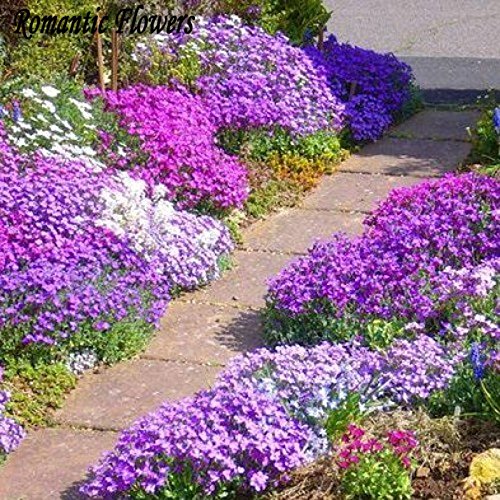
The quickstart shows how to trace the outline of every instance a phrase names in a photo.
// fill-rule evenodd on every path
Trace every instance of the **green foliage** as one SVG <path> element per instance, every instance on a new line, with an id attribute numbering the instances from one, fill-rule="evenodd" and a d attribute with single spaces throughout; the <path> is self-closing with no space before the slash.
<path id="1" fill-rule="evenodd" d="M 367 323 L 363 331 L 364 338 L 368 345 L 373 348 L 385 348 L 391 345 L 395 338 L 403 336 L 403 329 L 402 324 L 396 320 L 390 321 L 379 319 L 375 319 L 368 323 Z"/>
<path id="2" fill-rule="evenodd" d="M 96 354 L 97 358 L 102 362 L 106 364 L 113 364 L 132 357 L 142 350 L 147 344 L 153 333 L 153 327 L 145 321 L 135 319 L 131 315 L 130 317 L 117 323 L 113 323 L 107 332 L 96 331 L 94 327 L 89 324 L 87 328 L 83 328 L 75 335 L 71 336 L 64 348 L 66 352 L 77 352 L 89 349 Z"/>
<path id="3" fill-rule="evenodd" d="M 24 426 L 42 426 L 50 422 L 50 415 L 53 410 L 61 407 L 65 396 L 76 385 L 76 377 L 61 363 L 32 365 L 26 362 L 18 361 L 9 364 L 4 374 L 4 384 L 11 393 L 11 398 L 6 411 Z"/>
<path id="4" fill-rule="evenodd" d="M 343 491 L 347 499 L 400 500 L 411 498 L 412 492 L 411 481 L 409 472 L 402 464 L 400 458 L 395 455 L 391 450 L 385 449 L 377 453 L 361 455 L 358 463 L 349 467 L 343 475 L 341 485 Z"/>
<path id="5" fill-rule="evenodd" d="M 469 363 L 462 367 L 446 390 L 433 394 L 428 404 L 429 412 L 434 416 L 442 416 L 452 414 L 459 410 L 461 414 L 474 416 L 489 420 L 500 422 L 500 377 L 494 373 L 488 372 L 483 380 L 478 381 L 474 376 L 473 371 Z"/>
<path id="6" fill-rule="evenodd" d="M 331 12 L 328 12 L 321 0 L 269 0 L 262 10 L 262 16 L 260 23 L 266 30 L 272 33 L 280 31 L 286 34 L 294 44 L 299 45 L 303 43 L 306 37 L 315 37 L 325 28 L 331 16 Z"/>
<path id="7" fill-rule="evenodd" d="M 152 53 L 149 59 L 148 71 L 142 74 L 137 63 L 130 58 L 126 58 L 121 67 L 121 77 L 133 81 L 142 81 L 149 84 L 156 85 L 165 85 L 175 81 L 193 89 L 195 82 L 202 72 L 200 57 L 189 43 L 179 47 L 177 55 L 174 57 L 160 51 L 155 44 L 150 44 Z M 134 47 L 130 47 L 131 53 Z"/>
<path id="8" fill-rule="evenodd" d="M 321 131 L 305 136 L 293 137 L 285 129 L 277 128 L 271 131 L 262 129 L 246 130 L 224 130 L 219 135 L 219 145 L 229 153 L 237 155 L 252 161 L 265 161 L 275 155 L 295 155 L 311 160 L 321 160 L 327 162 L 338 163 L 348 154 L 342 148 L 340 138 L 332 131 Z"/>
<path id="9" fill-rule="evenodd" d="M 154 494 L 145 492 L 143 488 L 133 488 L 129 495 L 132 500 L 205 500 L 207 496 L 203 489 L 195 480 L 191 465 L 187 463 L 183 465 L 181 472 L 169 473 L 165 486 L 158 492 Z M 217 491 L 211 494 L 210 498 L 217 500 L 232 499 L 236 499 L 236 484 L 228 484 L 219 487 Z"/>
<path id="10" fill-rule="evenodd" d="M 410 97 L 408 101 L 406 101 L 402 109 L 398 113 L 395 117 L 395 123 L 399 123 L 409 118 L 415 114 L 423 110 L 424 106 L 422 94 L 420 87 L 414 82 L 412 82 L 409 89 L 410 91 Z"/>
<path id="11" fill-rule="evenodd" d="M 332 173 L 335 167 L 346 155 L 346 151 L 342 149 L 339 137 L 334 132 L 322 131 L 303 137 L 294 137 L 280 127 L 272 131 L 264 130 L 224 130 L 219 135 L 219 143 L 228 153 L 240 156 L 247 166 L 251 191 L 245 206 L 246 213 L 253 218 L 260 218 L 279 208 L 294 206 L 302 194 L 316 185 L 322 175 Z"/>
<path id="12" fill-rule="evenodd" d="M 10 68 L 13 72 L 29 81 L 50 80 L 57 76 L 65 76 L 69 74 L 71 63 L 75 57 L 79 57 L 80 79 L 95 72 L 95 57 L 92 51 L 92 35 L 88 34 L 52 36 L 36 32 L 30 40 L 19 38 L 17 44 L 11 46 L 9 57 Z M 69 13 L 73 16 L 84 15 L 89 11 L 93 15 L 100 4 L 99 0 L 27 0 L 26 5 L 32 15 L 46 16 L 44 15 L 60 16 Z"/>
<path id="13" fill-rule="evenodd" d="M 360 410 L 360 394 L 356 393 L 351 393 L 339 408 L 330 411 L 325 426 L 327 436 L 331 442 L 336 443 L 346 432 L 349 425 L 359 423 L 362 419 L 362 414 Z"/>
<path id="14" fill-rule="evenodd" d="M 472 156 L 473 161 L 486 165 L 496 165 L 497 170 L 500 163 L 500 140 L 494 128 L 493 121 L 493 111 L 497 104 L 493 95 L 485 97 L 482 105 L 483 109 L 482 114 L 472 134 L 473 149 Z"/>
<path id="15" fill-rule="evenodd" d="M 388 344 L 393 337 L 399 334 L 400 328 L 398 321 L 390 322 L 382 322 L 376 319 L 363 318 L 363 322 L 354 311 L 344 311 L 342 315 L 337 318 L 333 305 L 326 301 L 317 301 L 306 306 L 308 310 L 294 317 L 287 312 L 283 312 L 271 305 L 263 312 L 264 318 L 264 334 L 266 342 L 270 345 L 287 344 L 315 345 L 323 341 L 340 342 L 348 340 L 361 332 L 365 332 L 368 324 L 371 332 L 367 340 L 372 347 L 377 347 Z"/>
<path id="16" fill-rule="evenodd" d="M 331 12 L 327 11 L 321 0 L 219 0 L 215 2 L 202 2 L 202 12 L 212 12 L 237 15 L 249 23 L 261 25 L 266 31 L 273 34 L 280 31 L 286 34 L 292 42 L 298 45 L 302 44 L 306 36 L 315 37 L 325 27 L 331 16 Z"/>

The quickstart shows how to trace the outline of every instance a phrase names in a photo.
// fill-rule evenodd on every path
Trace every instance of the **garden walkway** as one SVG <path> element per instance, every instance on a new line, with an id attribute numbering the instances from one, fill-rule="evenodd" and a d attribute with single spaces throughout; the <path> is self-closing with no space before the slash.
<path id="1" fill-rule="evenodd" d="M 0 470 L 0 499 L 30 499 L 78 498 L 75 485 L 84 478 L 87 467 L 96 461 L 102 452 L 112 447 L 119 431 L 166 400 L 183 397 L 211 384 L 217 373 L 233 355 L 261 345 L 259 310 L 263 305 L 267 279 L 275 274 L 289 261 L 306 250 L 316 238 L 323 238 L 339 230 L 354 234 L 360 232 L 364 215 L 394 187 L 411 185 L 454 169 L 468 154 L 470 149 L 465 128 L 473 125 L 477 118 L 476 112 L 451 112 L 427 110 L 396 128 L 384 139 L 363 149 L 341 165 L 338 173 L 324 179 L 319 187 L 308 196 L 301 207 L 278 214 L 251 226 L 245 234 L 244 245 L 234 254 L 235 266 L 223 278 L 205 289 L 186 295 L 172 304 L 154 340 L 144 354 L 133 360 L 99 372 L 85 375 L 62 409 L 55 414 L 53 427 L 33 432 Z"/>

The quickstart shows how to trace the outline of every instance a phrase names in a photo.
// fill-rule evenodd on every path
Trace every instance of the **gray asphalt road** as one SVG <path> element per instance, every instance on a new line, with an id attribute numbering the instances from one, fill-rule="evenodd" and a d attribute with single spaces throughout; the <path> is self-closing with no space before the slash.
<path id="1" fill-rule="evenodd" d="M 472 102 L 478 93 L 490 88 L 500 89 L 500 0 L 325 0 L 325 4 L 333 12 L 329 30 L 337 35 L 340 40 L 381 51 L 392 51 L 412 65 L 418 82 L 424 90 L 427 100 L 439 102 Z"/>

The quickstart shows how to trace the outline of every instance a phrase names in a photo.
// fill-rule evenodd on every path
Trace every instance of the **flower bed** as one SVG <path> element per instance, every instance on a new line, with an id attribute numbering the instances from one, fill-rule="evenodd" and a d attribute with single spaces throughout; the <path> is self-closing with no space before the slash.
<path id="1" fill-rule="evenodd" d="M 216 129 L 209 115 L 210 107 L 205 104 L 203 100 L 184 91 L 171 90 L 165 87 L 132 86 L 115 93 L 109 92 L 105 97 L 106 109 L 118 114 L 120 126 L 132 136 L 138 139 L 137 150 L 129 150 L 126 158 L 110 158 L 121 168 L 131 169 L 133 175 L 143 179 L 151 186 L 162 184 L 165 188 L 165 194 L 168 200 L 174 201 L 180 208 L 197 208 L 219 210 L 241 206 L 248 194 L 245 168 L 234 158 L 224 153 L 215 142 Z M 104 148 L 113 147 L 112 138 L 104 135 Z"/>
<path id="2" fill-rule="evenodd" d="M 325 427 L 329 413 L 342 407 L 350 394 L 362 394 L 362 404 L 382 408 L 398 402 L 413 403 L 427 399 L 432 392 L 448 386 L 459 358 L 447 352 L 431 339 L 423 337 L 408 345 L 402 343 L 396 344 L 386 353 L 382 354 L 357 345 L 336 345 L 326 344 L 310 349 L 292 346 L 282 348 L 275 352 L 264 349 L 235 359 L 221 376 L 213 389 L 177 403 L 167 403 L 159 410 L 140 420 L 122 435 L 115 451 L 109 453 L 93 471 L 94 477 L 82 490 L 88 495 L 98 497 L 108 494 L 114 495 L 147 492 L 151 495 L 165 493 L 181 495 L 191 487 L 194 491 L 205 492 L 217 498 L 225 493 L 234 495 L 260 491 L 280 485 L 286 477 L 285 473 L 309 462 L 327 451 L 328 443 Z M 421 386 L 409 385 L 415 362 L 422 371 Z M 435 350 L 435 357 L 429 357 L 422 348 Z"/>
<path id="3" fill-rule="evenodd" d="M 111 363 L 130 357 L 144 347 L 173 294 L 202 285 L 218 277 L 225 258 L 233 248 L 228 229 L 216 219 L 180 210 L 167 200 L 166 187 L 132 177 L 128 172 L 106 165 L 107 157 L 98 155 L 91 146 L 98 137 L 99 116 L 113 124 L 112 118 L 97 107 L 76 99 L 71 92 L 46 85 L 39 90 L 26 89 L 3 110 L 3 122 L 0 126 L 0 321 L 1 334 L 0 359 L 6 370 L 6 384 L 14 394 L 6 410 L 28 424 L 43 424 L 48 408 L 62 403 L 61 395 L 74 385 L 70 372 L 78 373 L 100 362 Z M 24 385 L 33 390 L 33 404 L 26 404 Z M 47 399 L 34 395 L 47 392 Z"/>
<path id="4" fill-rule="evenodd" d="M 460 336 L 460 328 L 474 328 L 474 314 L 482 314 L 491 307 L 492 297 L 496 290 L 494 276 L 498 270 L 499 192 L 498 181 L 469 174 L 423 183 L 415 187 L 395 190 L 365 222 L 365 232 L 360 238 L 351 239 L 338 234 L 332 240 L 315 244 L 307 256 L 295 261 L 271 281 L 268 296 L 268 338 L 271 343 L 293 342 L 310 343 L 325 338 L 336 339 L 348 337 L 360 327 L 366 328 L 375 320 L 384 320 L 371 326 L 379 330 L 372 335 L 382 342 L 384 336 L 396 335 L 404 328 L 425 330 L 437 336 Z M 487 328 L 493 329 L 491 318 Z"/>
<path id="5" fill-rule="evenodd" d="M 237 17 L 218 17 L 200 21 L 198 29 L 192 34 L 174 38 L 165 36 L 156 37 L 147 44 L 138 45 L 137 57 L 143 73 L 148 74 L 155 63 L 155 58 L 160 57 L 159 65 L 166 65 L 172 57 L 180 65 L 188 56 L 195 61 L 196 71 L 189 75 L 191 84 L 209 102 L 212 119 L 219 128 L 240 129 L 264 128 L 270 130 L 279 127 L 296 134 L 304 135 L 327 129 L 339 130 L 341 123 L 343 107 L 330 92 L 325 78 L 316 71 L 305 53 L 300 49 L 292 46 L 284 35 L 269 35 L 263 29 L 246 25 Z"/>

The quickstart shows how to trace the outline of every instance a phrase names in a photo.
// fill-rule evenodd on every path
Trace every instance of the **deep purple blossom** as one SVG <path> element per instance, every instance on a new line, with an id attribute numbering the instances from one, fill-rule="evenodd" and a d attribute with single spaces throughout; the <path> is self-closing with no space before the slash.
<path id="1" fill-rule="evenodd" d="M 410 98 L 410 86 L 412 79 L 412 72 L 410 67 L 398 59 L 392 54 L 381 54 L 352 45 L 339 43 L 335 37 L 331 35 L 324 43 L 322 51 L 313 46 L 306 47 L 305 51 L 314 63 L 316 67 L 327 79 L 334 95 L 346 104 L 346 118 L 354 139 L 362 141 L 374 140 L 379 138 L 392 123 L 396 114 L 401 111 Z"/>

